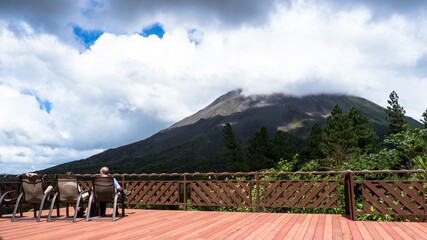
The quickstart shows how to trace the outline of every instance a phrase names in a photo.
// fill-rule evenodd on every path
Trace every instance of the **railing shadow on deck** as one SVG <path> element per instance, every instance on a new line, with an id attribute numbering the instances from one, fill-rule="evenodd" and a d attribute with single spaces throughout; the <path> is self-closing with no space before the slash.
<path id="1" fill-rule="evenodd" d="M 425 170 L 376 170 L 374 171 L 339 171 L 317 172 L 273 172 L 217 173 L 190 173 L 114 174 L 115 178 L 131 193 L 126 200 L 127 205 L 135 208 L 145 206 L 175 206 L 182 210 L 214 208 L 254 211 L 258 212 L 267 211 L 288 211 L 311 212 L 332 210 L 347 216 L 349 219 L 356 220 L 358 216 L 387 216 L 392 220 L 415 221 L 426 221 L 426 183 L 427 175 Z M 2 174 L 0 178 L 0 188 L 1 192 L 12 190 L 19 192 L 16 175 L 8 175 Z M 91 189 L 91 174 L 76 174 L 83 189 Z M 54 174 L 47 174 L 43 177 L 49 181 L 54 179 Z"/>

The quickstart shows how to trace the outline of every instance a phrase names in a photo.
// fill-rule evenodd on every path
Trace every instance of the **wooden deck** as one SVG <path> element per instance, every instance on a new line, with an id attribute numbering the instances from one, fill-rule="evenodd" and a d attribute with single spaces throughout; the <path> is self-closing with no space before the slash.
<path id="1" fill-rule="evenodd" d="M 107 221 L 98 221 L 86 222 L 80 218 L 76 224 L 71 221 L 64 221 L 46 222 L 46 218 L 42 218 L 42 222 L 28 221 L 10 222 L 10 214 L 0 218 L 0 240 L 29 239 L 158 239 L 300 239 L 427 239 L 427 223 L 405 222 L 372 222 L 352 221 L 339 215 L 311 214 L 254 213 L 228 212 L 181 211 L 161 210 L 143 210 L 127 209 L 127 216 L 115 222 Z M 43 216 L 47 216 L 47 211 L 43 211 Z"/>

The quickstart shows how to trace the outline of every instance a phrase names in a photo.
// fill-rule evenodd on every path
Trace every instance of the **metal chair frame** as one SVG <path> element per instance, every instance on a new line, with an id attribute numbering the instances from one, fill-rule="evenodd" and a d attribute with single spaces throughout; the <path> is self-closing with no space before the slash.
<path id="1" fill-rule="evenodd" d="M 74 224 L 76 221 L 77 215 L 79 207 L 83 200 L 82 197 L 83 194 L 90 191 L 86 190 L 80 191 L 79 188 L 79 184 L 76 176 L 71 174 L 58 174 L 54 176 L 56 176 L 57 188 L 56 186 L 57 191 L 53 197 L 50 208 L 47 221 L 49 222 L 53 220 L 73 220 Z M 56 204 L 66 203 L 66 213 L 65 217 L 52 217 L 52 213 L 55 202 Z M 69 207 L 71 204 L 75 204 L 75 210 L 73 216 L 74 217 L 70 217 L 69 211 Z M 65 185 L 68 183 L 72 183 L 68 186 L 68 189 L 65 189 Z"/>
<path id="2" fill-rule="evenodd" d="M 113 177 L 102 177 L 92 177 L 92 181 L 93 187 L 92 192 L 90 195 L 86 217 L 86 221 L 95 220 L 109 220 L 116 221 L 116 216 L 119 194 L 119 192 L 115 189 L 114 185 L 114 181 Z M 96 201 L 97 202 L 98 214 L 100 213 L 100 202 L 113 203 L 113 212 L 112 217 L 106 217 L 102 216 L 98 217 L 91 216 L 92 203 Z M 121 218 L 125 216 L 124 203 L 124 196 L 121 196 L 122 214 Z"/>
<path id="3" fill-rule="evenodd" d="M 13 213 L 11 220 L 13 222 L 20 220 L 35 220 L 38 222 L 40 222 L 41 217 L 45 201 L 46 202 L 50 202 L 47 198 L 50 193 L 44 193 L 43 184 L 43 179 L 41 176 L 37 175 L 29 177 L 25 175 L 20 175 L 19 178 L 20 188 L 21 192 L 18 197 L 16 201 Z M 23 217 L 21 212 L 21 216 L 17 219 L 16 214 L 19 207 L 22 211 L 22 203 L 32 203 L 34 207 L 34 217 L 32 218 Z M 57 206 L 57 216 L 59 216 L 59 203 Z M 39 209 L 37 215 L 37 204 L 39 204 Z M 34 192 L 28 191 L 29 189 L 34 190 Z M 32 185 L 32 188 L 28 187 Z"/>
<path id="4" fill-rule="evenodd" d="M 0 190 L 0 218 L 3 217 L 3 213 L 1 207 L 3 206 L 1 205 L 11 204 L 15 204 L 17 199 L 16 194 L 17 190 L 11 190 L 7 191 L 2 194 Z M 22 217 L 22 211 L 20 208 L 20 217 Z M 11 195 L 14 194 L 15 194 L 15 196 Z"/>

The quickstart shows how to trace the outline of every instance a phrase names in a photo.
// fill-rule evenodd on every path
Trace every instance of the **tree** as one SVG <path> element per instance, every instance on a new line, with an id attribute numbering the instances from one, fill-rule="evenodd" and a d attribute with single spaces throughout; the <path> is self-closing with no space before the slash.
<path id="1" fill-rule="evenodd" d="M 308 137 L 303 149 L 302 153 L 302 157 L 304 162 L 308 162 L 310 160 L 321 159 L 325 157 L 319 146 L 322 141 L 322 133 L 323 131 L 319 123 L 315 123 L 311 129 L 311 130 Z"/>
<path id="2" fill-rule="evenodd" d="M 274 161 L 269 158 L 269 154 L 270 150 L 269 145 L 269 139 L 266 127 L 263 127 L 249 140 L 248 155 L 249 167 L 251 171 L 254 171 L 274 166 Z"/>
<path id="3" fill-rule="evenodd" d="M 422 117 L 421 121 L 424 125 L 424 128 L 427 128 L 427 108 L 422 115 L 423 119 Z"/>
<path id="4" fill-rule="evenodd" d="M 226 123 L 223 128 L 223 135 L 222 133 L 223 138 L 222 139 L 223 147 L 220 151 L 219 155 L 221 159 L 225 161 L 227 165 L 227 171 L 233 172 L 246 171 L 248 170 L 247 164 L 244 160 L 244 156 L 242 148 L 240 143 L 236 139 L 236 138 L 230 123 Z"/>
<path id="5" fill-rule="evenodd" d="M 342 114 L 341 108 L 337 105 L 335 105 L 331 112 L 331 115 L 326 118 L 326 123 L 327 125 L 323 132 L 322 141 L 320 145 L 322 152 L 330 161 L 325 161 L 328 166 L 324 167 L 338 167 L 342 165 L 342 163 L 350 159 L 350 153 L 352 148 L 357 145 L 357 140 L 354 136 L 354 133 L 352 129 L 351 123 L 346 116 Z"/>
<path id="6" fill-rule="evenodd" d="M 294 166 L 295 164 L 293 162 L 295 159 L 296 150 L 294 145 L 288 137 L 281 131 L 277 131 L 273 137 L 269 138 L 266 127 L 262 127 L 259 131 L 255 133 L 253 137 L 249 140 L 249 144 L 247 154 L 248 163 L 250 171 L 256 171 L 262 169 L 266 169 L 274 167 L 280 162 L 285 165 L 290 164 L 289 166 Z"/>
<path id="7" fill-rule="evenodd" d="M 387 136 L 383 143 L 391 147 L 385 148 L 378 153 L 361 155 L 356 161 L 349 162 L 346 167 L 349 169 L 360 170 L 365 169 L 369 170 L 412 169 L 423 169 L 427 170 L 427 129 L 416 128 L 414 129 L 406 127 L 404 131 Z"/>
<path id="8" fill-rule="evenodd" d="M 398 167 L 400 159 L 399 160 L 398 152 L 394 149 L 383 149 L 378 153 L 368 154 L 364 154 L 344 164 L 345 169 L 358 170 L 380 170 L 401 169 Z"/>
<path id="9" fill-rule="evenodd" d="M 361 154 L 368 154 L 377 151 L 378 145 L 378 135 L 377 135 L 369 121 L 369 118 L 362 114 L 354 107 L 351 107 L 347 116 L 350 122 L 351 127 L 353 132 L 353 135 L 356 139 L 357 145 L 355 146 L 360 153 Z"/>
<path id="10" fill-rule="evenodd" d="M 269 150 L 267 158 L 272 160 L 274 166 L 281 162 L 284 164 L 288 162 L 292 162 L 294 159 L 296 152 L 295 146 L 294 145 L 288 137 L 286 137 L 285 133 L 281 131 L 276 131 L 275 135 L 269 140 L 269 146 L 270 152 Z"/>
<path id="11" fill-rule="evenodd" d="M 390 99 L 387 101 L 389 105 L 386 110 L 385 110 L 387 114 L 386 119 L 388 121 L 389 125 L 389 134 L 393 134 L 398 133 L 404 130 L 404 125 L 405 127 L 406 122 L 404 117 L 406 112 L 403 108 L 398 102 L 399 98 L 396 92 L 392 90 L 389 97 Z"/>
<path id="12" fill-rule="evenodd" d="M 377 149 L 377 145 L 378 137 L 369 121 L 369 119 L 358 111 L 355 107 L 350 108 L 348 115 L 343 114 L 339 106 L 337 104 L 332 110 L 330 115 L 326 120 L 327 125 L 323 132 L 320 145 L 319 146 L 326 158 L 322 160 L 321 167 L 328 168 L 332 167 L 339 168 L 346 162 L 355 158 L 356 158 L 362 154 L 374 153 Z"/>
<path id="13" fill-rule="evenodd" d="M 388 136 L 384 141 L 384 144 L 391 145 L 396 152 L 400 159 L 399 163 L 400 165 L 396 168 L 411 169 L 414 167 L 414 162 L 416 168 L 422 167 L 424 164 L 419 161 L 422 160 L 427 163 L 427 129 L 423 129 L 417 128 L 413 129 L 408 127 L 406 127 L 404 131 Z"/>

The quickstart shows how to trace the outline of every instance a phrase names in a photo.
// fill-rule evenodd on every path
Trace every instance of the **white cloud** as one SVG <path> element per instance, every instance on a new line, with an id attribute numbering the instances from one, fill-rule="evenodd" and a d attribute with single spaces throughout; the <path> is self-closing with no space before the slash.
<path id="1" fill-rule="evenodd" d="M 281 92 L 297 95 L 315 93 L 346 93 L 361 96 L 385 106 L 390 92 L 395 90 L 408 114 L 418 119 L 427 107 L 424 92 L 427 87 L 425 71 L 419 71 L 425 67 L 427 35 L 423 27 L 427 19 L 421 17 L 413 18 L 403 14 L 390 14 L 380 19 L 376 19 L 371 9 L 365 6 L 337 9 L 330 5 L 315 5 L 309 1 L 294 1 L 291 7 L 278 5 L 274 11 L 261 14 L 256 24 L 250 21 L 246 23 L 243 17 L 234 19 L 231 27 L 218 28 L 211 24 L 198 23 L 192 26 L 189 21 L 176 21 L 176 15 L 159 14 L 166 31 L 162 40 L 153 35 L 147 38 L 132 33 L 122 34 L 113 31 L 104 33 L 89 50 L 80 53 L 78 48 L 62 35 L 40 31 L 29 22 L 12 23 L 6 19 L 0 20 L 0 172 L 20 172 L 48 167 L 62 162 L 83 158 L 107 148 L 114 147 L 142 139 L 197 111 L 225 92 L 237 88 L 244 88 L 245 93 L 262 93 Z M 37 97 L 53 103 L 50 113 L 40 107 Z M 197 29 L 198 45 L 190 41 L 188 32 L 192 29 Z M 85 13 L 95 15 L 104 8 L 99 7 Z M 137 25 L 143 26 L 147 20 L 132 22 L 133 29 Z M 62 27 L 71 30 L 65 22 Z"/>

